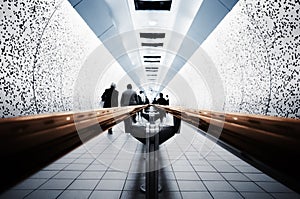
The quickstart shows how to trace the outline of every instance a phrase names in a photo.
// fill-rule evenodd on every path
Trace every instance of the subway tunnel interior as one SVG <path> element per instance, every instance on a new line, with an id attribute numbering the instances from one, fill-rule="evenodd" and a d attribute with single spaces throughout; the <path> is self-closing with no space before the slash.
<path id="1" fill-rule="evenodd" d="M 187 110 L 192 109 L 257 116 L 282 118 L 298 122 L 300 117 L 300 52 L 300 2 L 292 0 L 283 1 L 253 0 L 204 0 L 194 1 L 172 0 L 153 1 L 137 0 L 116 1 L 106 0 L 47 0 L 33 1 L 29 0 L 19 1 L 6 0 L 0 3 L 1 62 L 0 73 L 0 117 L 4 120 L 31 116 L 81 112 L 101 109 L 100 101 L 102 93 L 114 82 L 120 98 L 128 83 L 132 84 L 135 92 L 144 91 L 151 102 L 161 92 L 169 96 L 171 107 L 183 107 Z M 279 198 L 290 197 L 299 198 L 299 177 L 295 188 L 288 183 L 285 185 L 294 190 L 285 194 L 281 192 L 262 196 L 266 198 Z M 118 139 L 133 141 L 119 133 L 123 127 L 121 123 L 113 128 L 118 129 L 114 139 L 118 144 Z M 226 194 L 238 193 L 237 199 L 251 197 L 236 189 Z M 209 195 L 202 198 L 218 198 L 218 194 L 208 189 Z M 102 140 L 98 137 L 90 141 L 104 143 L 106 134 L 102 133 Z M 179 182 L 179 198 L 190 198 L 180 190 Z M 30 192 L 25 192 L 21 197 L 33 197 Z M 63 196 L 64 189 L 53 198 Z M 6 192 L 14 189 L 10 187 L 4 187 Z M 183 124 L 180 136 L 187 127 Z M 95 197 L 92 193 L 84 197 Z M 127 197 L 121 194 L 115 197 Z M 35 188 L 32 192 L 39 190 Z"/>

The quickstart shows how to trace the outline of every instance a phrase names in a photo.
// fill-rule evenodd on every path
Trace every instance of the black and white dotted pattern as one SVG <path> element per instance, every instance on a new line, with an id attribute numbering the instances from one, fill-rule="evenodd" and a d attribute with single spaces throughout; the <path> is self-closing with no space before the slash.
<path id="1" fill-rule="evenodd" d="M 39 0 L 35 1 L 29 0 L 17 1 L 5 0 L 0 3 L 0 47 L 1 53 L 0 61 L 1 65 L 0 70 L 0 117 L 10 117 L 24 115 L 66 111 L 72 110 L 74 85 L 78 72 L 88 53 L 91 49 L 89 43 L 94 42 L 90 38 L 95 37 L 91 31 L 72 7 L 67 0 Z"/>
<path id="2" fill-rule="evenodd" d="M 296 118 L 300 118 L 300 64 L 299 60 L 300 56 L 300 2 L 292 0 L 279 1 L 259 0 L 240 0 L 237 4 L 205 42 L 204 48 L 212 58 L 222 77 L 226 90 L 226 100 L 225 111 L 269 115 Z"/>
<path id="3" fill-rule="evenodd" d="M 37 113 L 35 103 L 33 83 L 33 64 L 38 43 L 38 39 L 42 33 L 45 26 L 48 20 L 51 15 L 51 11 L 55 5 L 56 1 L 35 1 L 27 0 L 21 1 L 3 0 L 0 4 L 0 34 L 1 38 L 0 43 L 1 54 L 0 81 L 0 116 L 5 117 Z"/>
<path id="4" fill-rule="evenodd" d="M 271 115 L 295 118 L 300 118 L 300 33 L 300 4 L 298 0 L 273 1 L 265 0 L 240 0 L 207 40 L 206 43 L 211 45 L 209 49 L 204 48 L 211 57 L 221 74 L 226 90 L 226 111 Z M 0 117 L 11 117 L 15 116 L 72 110 L 73 102 L 73 87 L 80 68 L 91 49 L 87 43 L 91 42 L 91 32 L 85 31 L 73 21 L 70 13 L 75 12 L 67 0 L 25 0 L 21 1 L 3 0 L 0 4 L 0 48 L 1 52 L 0 59 Z"/>

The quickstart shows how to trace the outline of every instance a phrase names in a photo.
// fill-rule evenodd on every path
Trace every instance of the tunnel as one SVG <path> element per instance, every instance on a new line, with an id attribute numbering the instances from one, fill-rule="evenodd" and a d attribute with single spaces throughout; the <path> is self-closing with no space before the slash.
<path id="1" fill-rule="evenodd" d="M 0 199 L 33 198 L 211 198 L 300 198 L 300 147 L 300 2 L 295 0 L 100 0 L 2 0 L 0 4 L 0 64 L 0 130 L 1 180 Z"/>

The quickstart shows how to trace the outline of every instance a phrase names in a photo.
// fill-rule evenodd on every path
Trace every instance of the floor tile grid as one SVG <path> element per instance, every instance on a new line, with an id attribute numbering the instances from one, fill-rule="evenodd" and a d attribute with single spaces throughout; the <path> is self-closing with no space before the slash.
<path id="1" fill-rule="evenodd" d="M 182 193 L 181 193 L 178 181 L 175 175 L 175 173 L 173 169 L 172 162 L 171 163 L 172 172 L 175 177 L 175 181 L 177 185 L 179 193 L 181 198 L 183 198 Z M 181 152 L 182 152 L 180 146 L 179 148 L 177 141 L 176 143 L 177 134 L 175 138 L 173 138 L 175 142 L 175 143 L 180 151 Z M 169 161 L 171 161 L 171 158 L 168 150 L 166 150 L 167 156 Z M 165 148 L 168 149 L 168 147 Z"/>
<path id="2" fill-rule="evenodd" d="M 172 161 L 172 169 L 175 176 L 177 176 L 176 173 L 180 173 L 180 171 L 176 171 L 174 168 L 174 165 L 176 165 L 178 161 L 184 161 L 181 163 L 187 162 L 190 167 L 193 168 L 193 164 L 189 161 L 188 162 L 189 158 L 184 154 L 188 151 L 189 152 L 193 152 L 197 151 L 196 149 L 192 147 L 192 144 L 188 144 L 190 145 L 187 147 L 182 147 L 182 143 L 186 146 L 186 143 L 191 142 L 191 140 L 186 138 L 186 136 L 180 136 L 175 139 L 175 140 L 177 147 L 177 149 L 181 155 L 182 156 L 179 156 L 177 160 L 174 161 L 174 158 Z M 180 182 L 185 182 L 186 180 L 181 180 L 176 177 L 175 179 L 179 188 L 181 195 L 184 199 L 185 196 L 190 196 L 190 192 L 191 194 L 192 192 L 181 190 L 180 186 Z M 211 196 L 211 194 L 208 192 L 208 188 L 206 187 L 204 183 L 202 184 L 205 186 L 205 190 L 194 190 L 199 194 L 206 194 L 207 197 Z M 188 181 L 200 181 L 202 182 L 201 178 L 197 174 L 197 173 L 194 168 L 193 170 L 193 174 L 194 173 L 200 178 L 196 180 L 187 180 Z M 185 131 L 181 131 L 180 135 L 185 135 Z M 207 192 L 210 194 L 207 195 L 206 191 Z M 192 141 L 194 141 L 195 137 L 194 138 Z M 170 157 L 169 157 L 170 159 L 172 158 Z M 191 135 L 186 135 L 189 136 Z M 184 140 L 185 138 L 185 141 L 182 140 Z"/>
<path id="3" fill-rule="evenodd" d="M 135 148 L 134 154 L 135 152 L 134 158 L 130 160 L 130 164 L 129 169 L 130 169 L 133 163 L 133 159 L 137 157 L 142 155 L 141 153 L 137 153 L 139 149 L 141 149 L 138 144 L 137 144 Z M 115 155 L 114 160 L 115 160 L 118 155 L 122 150 L 123 152 L 123 149 L 126 144 L 126 140 L 127 140 L 130 138 L 133 138 L 128 135 L 123 134 L 122 136 L 125 137 L 126 135 L 126 139 L 123 143 L 121 148 L 120 146 L 120 148 L 119 153 Z M 122 190 L 120 196 L 121 197 L 125 194 L 126 194 L 124 190 L 125 185 L 128 178 L 130 172 L 128 171 L 126 174 L 125 183 L 123 185 Z M 97 191 L 96 188 L 99 184 L 101 180 L 100 180 L 93 190 L 89 196 L 90 197 L 92 196 L 93 192 L 96 192 Z M 105 173 L 110 172 L 115 170 L 114 168 L 110 168 L 110 166 L 108 166 L 108 169 L 106 171 L 103 176 L 105 175 Z M 137 140 L 134 139 L 132 140 L 137 142 Z"/>
<path id="4" fill-rule="evenodd" d="M 237 169 L 238 172 L 235 172 L 242 175 L 248 179 L 248 182 L 252 182 L 253 183 L 264 191 L 263 193 L 259 192 L 250 192 L 252 193 L 265 194 L 271 198 L 274 198 L 274 196 L 257 183 L 258 182 L 251 179 L 247 176 L 244 174 L 248 172 L 243 172 L 238 169 L 236 165 L 231 164 L 231 162 L 224 158 L 220 153 L 221 151 L 233 157 L 244 164 L 244 161 L 239 159 L 239 158 L 227 151 L 217 144 L 216 145 L 216 146 L 218 153 L 215 153 L 215 149 L 212 151 L 214 155 L 219 156 L 220 159 L 221 157 L 221 160 L 227 163 L 232 166 L 232 167 Z M 236 191 L 238 193 L 243 197 L 243 192 L 242 192 L 238 190 L 232 185 L 232 181 L 227 180 L 224 175 L 224 174 L 221 173 L 227 173 L 225 172 L 219 172 L 215 165 L 211 164 L 211 161 L 208 160 L 207 162 L 214 168 L 216 169 L 217 173 L 221 174 L 224 178 Z M 256 175 L 257 174 L 262 174 L 262 172 L 256 169 L 257 171 Z M 198 149 L 193 145 L 196 151 Z M 254 166 L 249 165 L 249 167 L 251 167 L 252 168 Z M 206 137 L 205 136 L 203 137 L 202 135 L 202 139 Z M 207 158 L 205 157 L 203 158 L 207 160 Z M 201 137 L 197 137 L 200 138 L 201 140 Z M 247 162 L 246 165 L 248 165 Z M 208 190 L 210 191 L 209 188 Z M 207 137 L 206 139 L 208 139 Z M 252 173 L 254 173 L 253 171 Z M 237 182 L 239 182 L 238 180 Z"/>
<path id="5" fill-rule="evenodd" d="M 202 160 L 202 158 L 211 166 L 216 170 L 214 171 L 210 171 L 213 172 L 219 173 L 217 168 L 215 168 L 205 156 L 203 157 L 201 157 L 201 151 L 199 151 L 199 143 L 205 144 L 206 140 L 208 142 L 212 142 L 211 140 L 207 140 L 205 139 L 210 139 L 201 134 L 198 134 L 198 135 L 194 137 L 193 142 L 192 142 L 189 150 L 192 151 L 196 151 L 199 155 L 199 160 Z M 215 191 L 210 190 L 206 183 L 201 179 L 201 177 L 195 169 L 194 170 L 194 171 L 199 177 L 201 181 L 205 187 L 207 191 L 208 191 L 212 198 L 214 198 L 213 193 Z M 228 192 L 239 193 L 240 197 L 243 198 L 244 198 L 238 190 L 230 184 L 230 182 L 225 179 L 227 178 L 224 178 L 225 180 L 233 189 L 232 191 L 228 191 Z M 187 125 L 191 127 L 191 132 L 198 133 L 199 130 L 188 124 Z M 188 157 L 186 157 L 191 166 L 194 168 L 194 166 Z M 208 155 L 212 153 L 213 155 L 217 155 L 213 152 L 213 149 L 211 149 L 211 151 Z M 186 139 L 185 135 L 184 137 L 183 135 L 183 139 Z M 198 144 L 195 146 L 194 142 Z M 185 156 L 186 156 L 185 152 L 184 155 Z M 215 146 L 219 147 L 218 145 Z"/>
<path id="6" fill-rule="evenodd" d="M 194 166 L 193 156 L 189 155 L 201 154 L 199 151 L 199 143 L 204 143 L 205 136 L 199 134 L 193 141 L 188 148 L 181 146 L 191 141 L 187 136 L 191 136 L 191 130 L 187 133 L 183 132 L 171 139 L 173 145 L 167 146 L 164 150 L 160 150 L 160 153 L 165 153 L 162 155 L 167 155 L 167 159 L 172 162 L 171 171 L 175 177 L 175 181 L 179 189 L 177 193 L 174 189 L 172 192 L 177 194 L 176 197 L 189 198 L 193 192 L 181 192 L 179 184 L 180 180 L 177 179 L 175 173 L 180 171 L 175 171 L 173 165 L 180 163 L 189 164 L 193 171 L 200 179 L 209 195 L 203 190 L 197 193 L 205 194 L 208 197 L 217 197 L 223 192 L 214 192 L 209 189 L 199 175 Z M 53 171 L 58 173 L 54 174 L 47 180 L 25 196 L 31 195 L 31 193 L 37 190 L 44 190 L 39 188 L 44 185 L 48 181 L 58 175 L 60 171 L 64 171 L 69 165 L 80 164 L 85 157 L 91 157 L 87 155 L 87 150 L 96 149 L 94 154 L 97 158 L 90 162 L 88 165 L 95 163 L 101 154 L 103 154 L 109 147 L 113 143 L 120 146 L 117 154 L 116 152 L 113 157 L 114 161 L 126 145 L 124 144 L 131 138 L 136 141 L 135 139 L 121 132 L 114 132 L 114 136 L 106 135 L 107 138 L 111 139 L 111 143 L 107 143 L 107 140 L 103 139 L 104 134 L 97 137 L 90 142 L 85 143 L 85 145 L 76 149 L 58 161 L 54 162 L 54 165 L 61 164 L 62 167 L 54 168 Z M 236 169 L 235 173 L 240 174 L 247 178 L 247 182 L 257 182 L 252 175 L 253 180 L 246 175 L 255 174 L 259 174 L 262 172 L 255 173 L 252 171 L 248 173 L 240 170 L 235 166 L 251 166 L 241 160 L 221 147 L 217 145 L 206 158 L 198 157 L 198 161 L 209 165 L 214 168 L 214 172 L 220 174 L 235 190 L 235 187 L 229 182 L 240 182 L 226 179 L 225 174 L 229 174 L 231 172 L 220 172 L 216 166 L 218 162 L 223 162 L 231 166 Z M 129 171 L 133 164 L 133 161 L 144 155 L 141 152 L 144 144 L 139 143 L 135 146 L 135 155 L 130 161 Z M 93 190 L 89 193 L 89 197 L 95 196 L 94 192 L 98 192 L 96 188 L 106 173 L 113 171 L 111 168 L 107 167 L 104 173 L 97 183 Z M 264 196 L 271 198 L 282 198 L 287 196 L 276 192 L 270 195 L 264 188 L 264 192 L 259 195 L 266 194 Z M 255 192 L 241 192 L 237 191 L 227 192 L 225 193 L 237 193 L 242 198 L 255 195 Z M 57 197 L 61 196 L 88 167 L 88 166 L 84 169 L 79 169 L 80 173 L 73 180 Z M 126 198 L 126 193 L 124 192 L 124 188 L 129 175 L 128 171 L 119 197 L 123 197 Z M 175 158 L 174 154 L 170 156 L 169 152 L 180 154 L 180 156 Z M 291 193 L 293 198 L 298 198 L 298 195 Z M 98 148 L 103 144 L 107 146 L 103 148 Z M 44 171 L 51 171 L 47 166 Z M 72 162 L 68 160 L 72 158 Z M 144 195 L 139 193 L 141 197 Z M 63 163 L 68 161 L 68 164 Z"/>
<path id="7" fill-rule="evenodd" d="M 193 172 L 200 178 L 196 181 L 198 182 L 200 181 L 203 185 L 202 189 L 200 190 L 186 191 L 188 190 L 181 190 L 181 187 L 180 190 L 181 196 L 184 198 L 191 198 L 189 197 L 197 198 L 201 196 L 205 198 L 213 198 L 212 193 L 210 193 L 208 188 L 203 182 L 201 179 L 201 177 L 197 175 L 197 173 L 195 169 L 193 169 Z M 198 150 L 194 148 L 193 149 L 192 145 L 186 148 L 182 148 L 181 146 L 181 141 L 179 140 L 180 142 L 177 142 L 178 148 L 180 149 L 180 153 L 184 154 L 179 158 L 179 160 L 183 160 L 187 162 L 192 169 L 193 167 L 193 165 L 189 160 L 185 153 L 188 152 L 194 152 Z M 178 180 L 176 177 L 177 184 L 178 182 L 178 187 L 180 187 L 179 183 L 182 182 L 186 182 L 182 180 Z M 176 172 L 173 167 L 173 172 L 176 173 Z M 185 135 L 181 137 L 184 139 Z M 189 139 L 186 141 L 190 141 L 190 139 Z M 176 164 L 176 160 L 175 163 L 173 164 Z M 181 133 L 184 134 L 184 132 Z M 178 141 L 177 139 L 176 141 Z"/>
<path id="8" fill-rule="evenodd" d="M 129 174 L 130 174 L 132 170 L 130 169 L 133 167 L 134 161 L 135 159 L 142 158 L 144 158 L 140 156 L 144 156 L 144 151 L 145 153 L 144 146 L 142 143 L 138 143 L 135 150 L 135 154 L 133 159 L 132 159 L 130 163 L 129 170 L 127 173 L 124 185 L 123 186 L 122 192 L 121 193 L 120 198 L 124 198 L 128 197 L 126 195 L 127 191 L 125 191 L 126 182 L 129 180 Z M 142 180 L 139 178 L 134 180 L 140 180 L 138 181 Z M 141 194 L 142 193 L 138 194 L 141 195 Z M 142 145 L 142 149 L 141 147 Z M 134 192 L 133 190 L 132 192 Z"/>
<path id="9" fill-rule="evenodd" d="M 23 197 L 25 198 L 29 196 L 33 193 L 38 190 L 40 190 L 40 186 L 41 187 L 51 180 L 56 175 L 65 168 L 69 165 L 72 164 L 73 161 L 75 161 L 75 158 L 72 162 L 71 160 L 71 163 L 67 164 L 63 167 L 61 169 L 57 170 L 58 172 L 53 176 L 49 178 L 47 178 L 47 179 L 44 183 L 40 184 L 37 188 L 30 190 L 30 192 Z M 45 170 L 49 171 L 48 169 L 50 168 L 46 167 Z M 58 162 L 57 164 L 59 164 Z M 51 172 L 51 169 L 50 170 Z"/>
<path id="10" fill-rule="evenodd" d="M 237 173 L 243 176 L 248 179 L 247 181 L 258 187 L 264 191 L 264 193 L 263 193 L 259 191 L 258 192 L 252 191 L 240 191 L 238 190 L 239 193 L 243 195 L 248 192 L 255 194 L 261 194 L 261 193 L 271 198 L 274 198 L 274 194 L 280 193 L 281 194 L 287 193 L 287 195 L 291 193 L 295 194 L 294 192 L 279 182 L 268 176 L 253 166 L 242 160 L 238 157 L 222 148 L 221 146 L 217 145 L 216 150 L 214 150 L 215 155 L 220 157 L 223 161 L 230 165 L 238 171 Z M 280 191 L 275 191 L 275 192 L 268 190 L 261 185 L 261 182 L 277 185 L 277 186 L 282 187 Z M 245 184 L 246 182 L 242 182 L 238 180 L 228 180 L 229 183 L 233 186 L 238 183 L 243 183 Z M 255 180 L 250 178 L 251 175 L 255 175 L 258 176 L 263 177 L 263 181 L 262 179 Z M 243 167 L 251 169 L 247 171 L 243 171 L 239 168 Z M 224 175 L 225 175 L 226 172 L 218 172 L 226 179 Z M 231 161 L 229 160 L 234 160 L 234 165 Z M 226 156 L 222 156 L 222 154 L 226 154 Z M 241 164 L 237 164 L 237 160 L 239 163 Z M 214 165 L 211 166 L 215 167 Z"/>
<path id="11" fill-rule="evenodd" d="M 223 161 L 227 163 L 233 167 L 237 169 L 239 174 L 247 178 L 249 180 L 246 182 L 251 182 L 255 184 L 257 186 L 261 188 L 264 192 L 264 194 L 265 194 L 273 198 L 273 196 L 266 190 L 258 184 L 257 185 L 257 181 L 251 179 L 246 175 L 244 175 L 248 172 L 242 172 L 239 170 L 237 165 L 234 165 L 229 161 L 225 158 L 224 158 L 218 153 L 215 154 L 220 157 L 221 157 Z M 254 169 L 258 171 L 256 172 L 251 172 L 251 174 L 263 174 L 262 172 L 257 169 L 256 168 Z M 231 181 L 227 181 L 232 185 L 233 185 L 234 181 L 235 180 L 229 180 Z M 220 172 L 221 175 L 227 180 L 224 175 L 225 172 Z M 237 181 L 235 181 L 235 182 L 239 183 L 237 182 L 241 183 L 238 179 Z M 230 154 L 230 156 L 234 156 L 237 157 L 233 154 Z M 243 194 L 242 192 L 238 190 L 239 193 L 242 194 Z M 262 192 L 253 192 L 255 193 L 259 193 L 259 194 Z M 244 163 L 244 161 L 243 160 L 239 161 Z M 248 166 L 252 167 L 254 166 L 250 165 Z M 246 163 L 247 165 L 249 164 L 247 163 Z M 272 181 L 274 181 L 273 179 Z"/>
<path id="12" fill-rule="evenodd" d="M 201 134 L 201 139 L 199 139 L 199 135 L 192 135 L 193 137 L 192 141 L 188 138 L 185 136 L 182 136 L 181 139 L 185 139 L 187 141 L 191 141 L 191 144 L 186 148 L 185 149 L 181 147 L 181 145 L 177 142 L 179 147 L 181 150 L 181 152 L 189 164 L 193 169 L 193 171 L 199 178 L 198 182 L 199 181 L 201 181 L 205 189 L 206 190 L 199 190 L 196 192 L 188 192 L 180 190 L 180 192 L 183 198 L 187 198 L 195 196 L 197 197 L 198 196 L 199 198 L 199 194 L 203 195 L 203 197 L 207 198 L 212 197 L 210 198 L 214 198 L 212 194 L 209 189 L 198 174 L 194 167 L 194 166 L 186 154 L 188 152 L 197 152 L 198 154 L 198 160 L 201 160 L 200 153 L 198 150 L 199 144 L 196 148 L 194 145 L 195 142 L 198 142 L 203 143 L 203 137 Z M 191 195 L 192 193 L 196 193 L 198 195 Z M 187 136 L 192 136 L 190 135 L 192 134 L 188 135 Z M 184 132 L 181 133 L 184 134 Z M 177 182 L 179 183 L 178 180 Z M 204 195 L 205 194 L 207 195 Z"/>
<path id="13" fill-rule="evenodd" d="M 113 162 L 113 160 L 109 166 L 108 164 L 107 167 L 107 168 L 102 177 L 98 182 L 94 188 L 91 192 L 89 196 L 87 197 L 90 198 L 91 198 L 94 192 L 97 192 L 96 188 L 98 187 L 103 177 L 106 173 L 110 171 L 110 166 Z M 120 138 L 121 137 L 123 132 L 113 131 L 115 134 L 118 133 L 118 136 L 113 140 L 112 140 L 111 144 L 112 143 L 118 139 L 116 138 Z M 113 157 L 113 159 L 114 161 L 118 155 L 122 150 L 122 149 L 126 143 L 127 142 L 123 142 L 122 146 L 120 148 L 118 153 L 114 155 L 116 156 Z M 124 184 L 122 188 L 123 191 L 125 184 L 125 183 Z M 127 172 L 126 179 L 127 179 L 128 174 Z M 97 158 L 101 155 L 100 153 Z M 106 150 L 102 151 L 103 152 Z"/>
<path id="14" fill-rule="evenodd" d="M 61 159 L 65 159 L 63 158 L 69 159 L 68 157 L 73 157 L 75 156 L 72 156 L 76 154 L 76 158 L 68 164 L 63 167 L 63 168 L 58 171 L 58 173 L 53 176 L 49 178 L 43 183 L 35 189 L 34 189 L 26 195 L 23 197 L 25 198 L 29 196 L 34 192 L 38 190 L 42 190 L 41 187 L 51 180 L 55 178 L 55 177 L 60 171 L 64 171 L 64 169 L 68 167 L 68 166 L 73 164 L 73 162 L 81 158 L 81 156 L 86 154 L 86 152 L 78 152 L 77 150 L 83 149 L 84 145 L 82 145 L 70 153 L 62 157 Z M 72 180 L 72 182 L 63 190 L 61 192 L 57 197 L 58 197 L 66 190 L 67 190 L 70 185 L 71 187 L 71 185 L 85 170 L 79 170 L 80 172 L 78 176 Z M 96 159 L 89 164 L 90 166 Z M 43 170 L 47 170 L 47 167 L 43 169 Z M 110 146 L 108 145 L 107 145 L 106 148 Z M 93 144 L 96 145 L 97 145 L 97 143 Z M 117 139 L 117 138 L 118 137 L 114 138 Z M 99 155 L 101 154 L 100 152 Z M 60 163 L 55 163 L 58 164 Z"/>

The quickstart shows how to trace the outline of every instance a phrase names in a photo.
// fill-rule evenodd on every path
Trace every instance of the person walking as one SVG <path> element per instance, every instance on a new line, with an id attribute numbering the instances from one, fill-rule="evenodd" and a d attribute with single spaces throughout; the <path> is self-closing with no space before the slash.
<path id="1" fill-rule="evenodd" d="M 122 93 L 121 100 L 121 106 L 125 106 L 138 105 L 139 100 L 138 99 L 137 93 L 133 90 L 132 89 L 132 85 L 130 84 L 127 85 L 127 90 L 126 90 Z M 136 119 L 136 115 L 135 113 L 132 117 L 132 121 L 135 123 L 137 122 Z"/>
<path id="2" fill-rule="evenodd" d="M 161 96 L 157 99 L 156 103 L 157 101 L 157 104 L 162 105 L 167 105 L 167 100 L 163 97 L 163 93 L 160 93 L 159 96 Z M 166 116 L 166 112 L 164 110 L 160 109 L 158 111 L 160 114 L 160 121 L 163 122 L 163 120 Z"/>
<path id="3" fill-rule="evenodd" d="M 145 103 L 145 96 L 143 91 L 140 91 L 138 97 L 138 104 L 140 105 L 144 105 Z M 142 121 L 142 118 L 143 110 L 142 110 L 137 113 L 138 117 L 139 118 L 137 119 Z"/>
<path id="4" fill-rule="evenodd" d="M 101 97 L 101 100 L 104 102 L 103 107 L 103 108 L 107 108 L 116 107 L 118 106 L 118 96 L 119 92 L 116 89 L 116 84 L 114 83 L 112 83 L 110 87 L 111 88 L 105 89 L 105 90 Z M 108 131 L 109 134 L 112 134 L 112 126 Z"/>
<path id="5" fill-rule="evenodd" d="M 166 97 L 166 105 L 169 105 L 169 98 L 167 94 Z"/>

